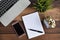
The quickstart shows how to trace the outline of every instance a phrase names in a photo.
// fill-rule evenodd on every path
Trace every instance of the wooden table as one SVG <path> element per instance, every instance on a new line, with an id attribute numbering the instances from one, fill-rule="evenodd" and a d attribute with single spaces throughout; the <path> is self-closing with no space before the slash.
<path id="1" fill-rule="evenodd" d="M 46 11 L 45 14 L 46 16 L 49 15 L 53 17 L 53 19 L 57 20 L 56 21 L 56 28 L 52 29 L 48 29 L 43 25 L 45 31 L 45 35 L 39 36 L 35 38 L 31 39 L 32 40 L 60 40 L 60 0 L 56 0 L 58 1 L 54 1 L 53 6 L 54 8 Z M 6 27 L 4 27 L 0 22 L 0 40 L 28 40 L 26 35 L 22 36 L 24 37 L 19 38 L 17 37 L 15 32 L 11 25 L 11 24 L 16 21 L 20 21 L 20 22 L 23 27 L 22 19 L 20 18 L 24 15 L 30 14 L 32 12 L 36 11 L 34 8 L 29 6 L 30 7 L 28 7 L 17 17 L 13 20 L 13 22 L 12 22 Z M 40 14 L 41 19 L 42 18 L 42 14 Z"/>

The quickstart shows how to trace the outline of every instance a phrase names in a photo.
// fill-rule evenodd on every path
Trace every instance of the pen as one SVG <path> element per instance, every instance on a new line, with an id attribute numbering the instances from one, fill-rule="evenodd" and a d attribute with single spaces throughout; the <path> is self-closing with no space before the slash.
<path id="1" fill-rule="evenodd" d="M 32 29 L 29 29 L 29 30 L 41 33 L 42 33 L 44 32 Z"/>

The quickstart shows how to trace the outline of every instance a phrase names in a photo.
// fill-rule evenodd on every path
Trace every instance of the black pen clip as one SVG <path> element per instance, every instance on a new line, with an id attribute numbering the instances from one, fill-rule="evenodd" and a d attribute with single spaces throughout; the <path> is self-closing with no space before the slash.
<path id="1" fill-rule="evenodd" d="M 29 29 L 29 30 L 41 33 L 42 33 L 44 32 L 32 29 Z"/>

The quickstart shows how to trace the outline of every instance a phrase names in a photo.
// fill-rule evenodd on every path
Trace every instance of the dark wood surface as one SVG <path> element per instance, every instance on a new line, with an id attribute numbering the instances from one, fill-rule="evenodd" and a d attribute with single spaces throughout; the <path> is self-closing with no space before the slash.
<path id="1" fill-rule="evenodd" d="M 56 28 L 52 29 L 51 28 L 47 29 L 46 26 L 43 25 L 44 29 L 46 34 L 60 34 L 60 21 L 56 21 Z M 7 27 L 4 27 L 1 23 L 0 28 L 0 34 L 14 34 L 15 32 L 11 24 Z M 24 26 L 22 21 L 21 20 L 20 22 L 22 26 L 23 28 Z"/>
<path id="2" fill-rule="evenodd" d="M 53 5 L 53 9 L 48 10 L 45 12 L 44 12 L 47 17 L 48 15 L 54 17 L 52 18 L 56 20 L 56 28 L 52 29 L 47 29 L 43 23 L 43 27 L 45 31 L 45 35 L 39 36 L 35 38 L 31 39 L 32 40 L 60 40 L 60 0 L 55 0 L 52 5 Z M 33 7 L 29 7 L 27 8 L 17 17 L 6 27 L 4 27 L 0 22 L 0 40 L 28 40 L 26 35 L 22 36 L 24 37 L 19 38 L 17 37 L 15 32 L 14 29 L 13 29 L 11 24 L 16 21 L 20 21 L 22 27 L 24 27 L 23 24 L 21 17 L 24 15 L 30 14 L 32 12 L 36 11 Z M 42 14 L 39 13 L 41 18 L 43 17 Z M 33 0 L 33 1 L 34 1 L 35 0 Z"/>
<path id="3" fill-rule="evenodd" d="M 39 36 L 32 39 L 30 40 L 60 40 L 60 34 L 44 34 L 46 35 Z M 0 34 L 0 40 L 28 40 L 25 34 L 24 36 L 20 38 L 19 38 L 15 35 L 17 34 Z"/>

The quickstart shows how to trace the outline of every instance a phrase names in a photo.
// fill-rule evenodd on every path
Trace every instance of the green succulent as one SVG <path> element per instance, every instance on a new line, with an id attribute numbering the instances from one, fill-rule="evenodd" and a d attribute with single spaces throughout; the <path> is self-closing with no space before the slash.
<path id="1" fill-rule="evenodd" d="M 51 3 L 52 5 L 52 0 L 37 0 L 37 2 L 32 5 L 34 5 L 34 9 L 35 7 L 37 11 L 42 12 L 46 11 L 48 9 L 52 8 Z"/>

